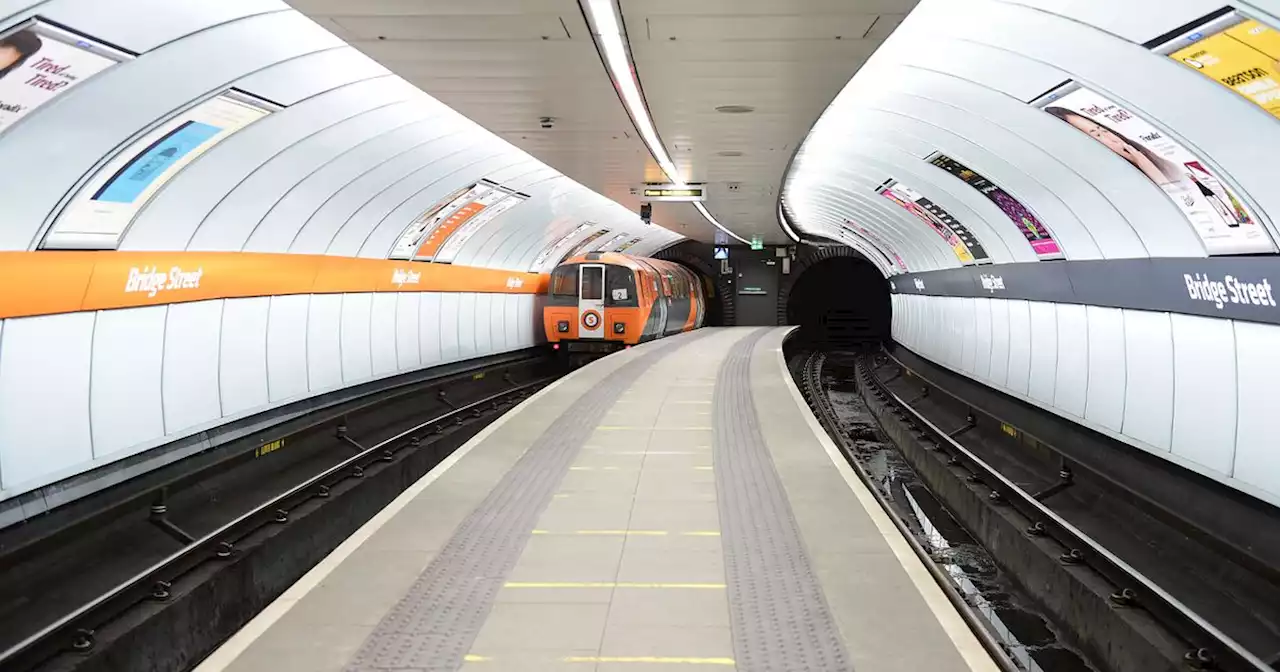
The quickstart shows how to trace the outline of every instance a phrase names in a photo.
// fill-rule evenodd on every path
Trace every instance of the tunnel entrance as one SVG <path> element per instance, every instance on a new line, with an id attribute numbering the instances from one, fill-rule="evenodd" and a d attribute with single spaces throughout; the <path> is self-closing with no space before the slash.
<path id="1" fill-rule="evenodd" d="M 711 245 L 687 240 L 676 245 L 659 251 L 652 257 L 679 263 L 698 276 L 707 300 L 707 311 L 703 326 L 724 326 L 733 324 L 732 286 L 726 281 L 725 277 L 715 272 L 718 263 L 712 261 L 713 251 Z"/>
<path id="2" fill-rule="evenodd" d="M 837 346 L 850 346 L 890 339 L 891 333 L 891 307 L 888 282 L 872 264 L 856 256 L 833 256 L 815 262 L 804 268 L 794 280 L 785 297 L 786 323 L 800 326 L 804 337 Z"/>

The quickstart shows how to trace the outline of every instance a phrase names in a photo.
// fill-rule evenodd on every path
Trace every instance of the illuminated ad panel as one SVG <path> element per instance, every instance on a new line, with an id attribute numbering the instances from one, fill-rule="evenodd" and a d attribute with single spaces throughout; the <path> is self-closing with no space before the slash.
<path id="1" fill-rule="evenodd" d="M 486 180 L 476 184 L 461 196 L 440 210 L 437 216 L 432 218 L 434 225 L 426 229 L 424 236 L 414 255 L 415 260 L 429 261 L 434 259 L 448 238 L 456 231 L 484 210 L 504 199 L 508 194 L 493 183 Z"/>
<path id="2" fill-rule="evenodd" d="M 557 253 L 561 252 L 567 248 L 571 240 L 584 231 L 594 226 L 594 222 L 584 222 L 574 229 L 546 247 L 536 258 L 531 268 L 535 269 L 539 268 L 549 259 Z M 557 259 L 564 259 L 563 255 L 557 257 Z"/>
<path id="3" fill-rule="evenodd" d="M 632 247 L 640 242 L 643 238 L 637 237 L 629 240 L 615 248 L 613 251 L 617 253 L 621 253 L 627 251 Z"/>
<path id="4" fill-rule="evenodd" d="M 72 33 L 38 21 L 30 21 L 5 32 L 0 39 L 0 133 L 37 108 L 119 62 L 133 58 L 127 54 Z"/>
<path id="5" fill-rule="evenodd" d="M 612 248 L 620 244 L 625 240 L 627 235 L 626 232 L 615 236 L 609 239 L 603 243 L 592 248 L 591 252 L 603 252 Z"/>
<path id="6" fill-rule="evenodd" d="M 853 227 L 846 223 L 839 225 L 840 229 L 839 233 L 852 247 L 865 254 L 885 272 L 889 274 L 895 274 L 899 272 L 895 264 L 884 250 L 867 236 L 858 234 Z M 867 254 L 869 249 L 873 254 Z"/>
<path id="7" fill-rule="evenodd" d="M 879 236 L 864 227 L 846 219 L 840 226 L 849 235 L 856 239 L 860 238 L 866 240 L 885 260 L 888 267 L 895 268 L 900 272 L 910 272 L 905 262 L 896 252 L 890 253 L 893 248 L 885 244 Z"/>
<path id="8" fill-rule="evenodd" d="M 463 224 L 459 225 L 451 234 L 446 234 L 446 238 L 432 261 L 443 263 L 452 263 L 463 245 L 486 225 L 505 212 L 528 199 L 528 195 L 516 192 L 501 187 L 475 201 L 484 207 Z M 446 229 L 441 225 L 440 230 Z"/>
<path id="9" fill-rule="evenodd" d="M 445 217 L 452 213 L 455 209 L 471 199 L 479 187 L 488 187 L 487 181 L 459 188 L 438 201 L 430 208 L 414 219 L 402 234 L 393 248 L 389 259 L 410 260 L 421 244 L 428 231 L 432 230 Z"/>
<path id="10" fill-rule="evenodd" d="M 1280 34 L 1272 27 L 1234 11 L 1229 11 L 1224 15 L 1208 20 L 1192 31 L 1157 47 L 1156 51 L 1216 81 L 1254 103 L 1276 117 L 1280 117 Z"/>
<path id="11" fill-rule="evenodd" d="M 1207 163 L 1133 111 L 1118 105 L 1100 94 L 1071 82 L 1033 103 L 1109 149 L 1157 185 L 1179 209 L 1201 239 L 1210 255 L 1275 252 L 1276 248 L 1270 236 L 1258 219 L 1244 204 L 1243 199 L 1208 168 Z"/>
<path id="12" fill-rule="evenodd" d="M 233 90 L 211 98 L 173 117 L 132 143 L 100 168 L 60 213 L 42 244 L 42 248 L 99 249 L 114 249 L 132 221 L 161 188 L 191 162 L 243 128 L 277 110 L 277 106 Z"/>
<path id="13" fill-rule="evenodd" d="M 561 257 L 560 261 L 580 255 L 595 241 L 607 234 L 610 231 L 607 229 L 599 229 L 581 241 Z"/>
<path id="14" fill-rule="evenodd" d="M 934 203 L 903 183 L 890 179 L 879 187 L 878 192 L 912 214 L 932 228 L 947 242 L 960 262 L 965 265 L 991 263 L 989 258 L 975 236 L 962 224 L 940 206 Z"/>
<path id="15" fill-rule="evenodd" d="M 939 152 L 935 152 L 926 158 L 931 164 L 944 170 L 968 184 L 1000 208 L 1024 236 L 1039 259 L 1062 259 L 1063 255 L 1057 243 L 1048 229 L 1026 206 L 989 180 L 958 161 Z"/>

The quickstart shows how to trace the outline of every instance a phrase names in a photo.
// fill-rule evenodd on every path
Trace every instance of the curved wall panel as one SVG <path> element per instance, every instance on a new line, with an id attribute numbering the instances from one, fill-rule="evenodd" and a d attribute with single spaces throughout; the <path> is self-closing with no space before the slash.
<path id="1" fill-rule="evenodd" d="M 1280 378 L 1270 374 L 1280 342 L 1280 307 L 1270 305 L 1269 282 L 1280 284 L 1280 261 L 1218 257 L 1208 264 L 1209 247 L 1166 191 L 1141 172 L 1135 148 L 1125 157 L 1031 103 L 1070 80 L 1110 98 L 1186 148 L 1253 213 L 1255 228 L 1280 242 L 1280 194 L 1272 187 L 1280 177 L 1280 164 L 1272 156 L 1280 141 L 1280 121 L 1229 88 L 1152 49 L 1223 6 L 1214 0 L 1136 0 L 1120 10 L 1101 0 L 924 0 L 816 121 L 785 179 L 782 206 L 796 229 L 901 255 L 913 274 L 894 283 L 894 336 L 897 341 L 948 368 L 1270 502 L 1280 504 L 1280 460 L 1260 421 L 1259 404 L 1280 394 Z M 1128 274 L 1097 290 L 1154 297 L 1149 305 L 1096 300 L 1071 303 L 1054 295 L 1086 289 L 1081 275 L 1069 280 L 1061 261 L 1039 259 L 1005 208 L 928 159 L 938 151 L 989 179 L 1046 225 L 1069 263 L 1094 260 Z M 982 291 L 960 291 L 947 282 L 960 262 L 933 230 L 874 191 L 889 178 L 904 181 L 958 218 L 978 237 L 995 264 L 967 272 Z M 1252 0 L 1232 6 L 1274 28 L 1280 28 L 1280 1 Z M 1230 294 L 1247 264 L 1258 277 L 1254 293 Z M 1221 282 L 1220 296 L 1193 288 L 1196 279 Z M 1045 292 L 1028 292 L 1024 281 L 1045 286 Z M 1197 306 L 1168 312 L 1188 299 Z M 1236 302 L 1254 312 L 1235 312 Z"/>
<path id="2" fill-rule="evenodd" d="M 222 424 L 308 397 L 423 368 L 533 346 L 541 337 L 537 322 L 538 271 L 547 271 L 559 257 L 532 268 L 542 249 L 587 222 L 642 240 L 632 252 L 648 253 L 680 238 L 556 172 L 412 86 L 278 0 L 48 0 L 1 0 L 0 31 L 37 16 L 137 55 L 85 80 L 0 133 L 0 160 L 17 167 L 0 186 L 6 216 L 0 221 L 1 291 L 20 298 L 0 302 L 0 370 L 0 501 Z M 203 100 L 233 88 L 281 107 L 203 152 L 171 176 L 139 210 L 113 252 L 69 253 L 40 250 L 45 232 L 82 185 L 122 151 L 138 152 L 137 139 Z M 441 198 L 486 178 L 526 194 L 528 199 L 480 226 L 461 247 L 453 266 L 383 262 L 406 227 Z M 121 275 L 120 290 L 135 298 L 127 278 L 169 277 L 168 266 L 191 263 L 181 287 L 161 287 L 142 299 L 67 298 L 74 283 L 118 291 L 91 280 L 106 264 Z M 323 264 L 297 265 L 262 252 L 367 258 L 373 265 L 329 273 Z M 256 276 L 214 277 L 236 264 L 206 253 L 252 254 Z M 62 289 L 23 284 L 22 269 L 71 274 Z M 203 283 L 232 290 L 211 290 L 183 300 L 179 292 Z M 45 506 L 77 496 L 67 489 L 46 494 Z M 104 255 L 117 255 L 141 266 L 116 269 Z M 283 293 L 269 289 L 291 282 L 315 283 Z M 12 519 L 12 508 L 0 507 L 0 523 Z M 306 278 L 283 278 L 305 267 Z M 93 488 L 77 479 L 80 495 Z"/>

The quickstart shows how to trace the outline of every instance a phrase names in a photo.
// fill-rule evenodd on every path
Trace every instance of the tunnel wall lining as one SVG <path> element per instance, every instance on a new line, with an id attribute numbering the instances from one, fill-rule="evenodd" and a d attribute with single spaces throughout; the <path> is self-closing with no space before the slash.
<path id="1" fill-rule="evenodd" d="M 1161 312 L 1009 299 L 893 294 L 893 339 L 925 358 L 1024 401 L 1276 505 L 1280 505 L 1280 452 L 1276 451 L 1272 387 L 1280 377 L 1280 359 L 1275 356 L 1274 344 L 1280 341 L 1280 326 Z"/>

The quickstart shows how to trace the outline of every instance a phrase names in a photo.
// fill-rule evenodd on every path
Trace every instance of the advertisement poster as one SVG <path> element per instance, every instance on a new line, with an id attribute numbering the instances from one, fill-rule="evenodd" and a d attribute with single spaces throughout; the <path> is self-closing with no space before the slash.
<path id="1" fill-rule="evenodd" d="M 866 236 L 856 234 L 850 226 L 841 223 L 839 227 L 838 236 L 842 239 L 848 241 L 848 245 L 862 254 L 881 271 L 887 275 L 895 275 L 899 273 L 894 263 L 880 247 L 870 242 Z"/>
<path id="2" fill-rule="evenodd" d="M 130 57 L 125 54 L 37 21 L 25 24 L 0 38 L 0 133 L 37 108 L 69 90 L 90 77 Z"/>
<path id="3" fill-rule="evenodd" d="M 1276 117 L 1280 117 L 1280 33 L 1271 27 L 1233 12 L 1174 42 L 1169 48 L 1175 48 L 1168 56 L 1231 89 Z M 1176 47 L 1190 42 L 1190 46 Z"/>
<path id="4" fill-rule="evenodd" d="M 589 251 L 593 252 L 603 252 L 611 249 L 620 244 L 625 240 L 627 235 L 626 232 L 615 236 L 609 239 L 603 243 L 594 247 Z"/>
<path id="5" fill-rule="evenodd" d="M 388 259 L 407 260 L 411 259 L 428 231 L 432 229 L 446 216 L 463 203 L 471 199 L 477 187 L 488 186 L 483 180 L 480 184 L 470 185 L 458 189 L 436 202 L 433 206 L 413 220 L 399 238 Z"/>
<path id="6" fill-rule="evenodd" d="M 879 236 L 864 227 L 846 219 L 841 226 L 853 237 L 863 239 L 870 243 L 872 247 L 884 257 L 888 266 L 895 267 L 900 272 L 910 272 L 904 260 L 895 252 L 890 252 L 893 248 L 885 244 Z"/>
<path id="7" fill-rule="evenodd" d="M 1004 213 L 1019 229 L 1040 259 L 1062 259 L 1063 255 L 1058 245 L 1047 228 L 1026 206 L 989 180 L 958 161 L 939 152 L 933 152 L 926 160 L 956 177 L 975 189 L 1000 208 Z"/>
<path id="8" fill-rule="evenodd" d="M 237 92 L 228 92 L 205 101 L 177 115 L 143 136 L 107 162 L 84 186 L 61 213 L 44 241 L 43 248 L 114 249 L 130 224 L 150 199 L 171 179 L 198 157 L 243 128 L 273 112 L 275 107 Z"/>
<path id="9" fill-rule="evenodd" d="M 507 197 L 507 193 L 494 184 L 486 181 L 477 184 L 461 197 L 444 209 L 434 218 L 434 225 L 427 229 L 421 243 L 414 254 L 414 260 L 433 260 L 448 237 L 482 211 Z"/>
<path id="10" fill-rule="evenodd" d="M 964 265 L 990 263 L 990 259 L 981 245 L 969 230 L 946 211 L 903 183 L 890 179 L 879 188 L 879 194 L 896 203 L 928 225 L 943 238 L 952 249 L 958 260 Z"/>
<path id="11" fill-rule="evenodd" d="M 547 247 L 536 257 L 531 269 L 536 270 L 542 267 L 544 263 L 557 253 L 567 248 L 569 241 L 586 230 L 596 225 L 591 222 L 584 222 Z M 559 255 L 556 259 L 561 259 L 564 257 Z"/>
<path id="12" fill-rule="evenodd" d="M 610 230 L 601 228 L 582 240 L 565 254 L 560 260 L 562 262 L 566 259 L 572 258 L 581 254 L 594 242 L 608 233 Z"/>
<path id="13" fill-rule="evenodd" d="M 529 196 L 502 188 L 492 192 L 480 200 L 497 198 L 496 203 L 488 204 L 477 214 L 464 224 L 460 226 L 447 238 L 434 257 L 433 261 L 444 263 L 452 263 L 461 247 L 488 223 L 515 206 L 525 201 Z"/>
<path id="14" fill-rule="evenodd" d="M 639 243 L 643 238 L 637 237 L 631 239 L 624 243 L 616 247 L 613 251 L 617 253 L 621 253 L 625 252 L 635 245 Z"/>
<path id="15" fill-rule="evenodd" d="M 1275 252 L 1276 248 L 1270 236 L 1254 214 L 1245 207 L 1242 199 L 1210 171 L 1202 159 L 1133 112 L 1090 90 L 1080 87 L 1063 94 L 1051 93 L 1041 107 L 1109 149 L 1141 172 L 1162 190 L 1181 211 L 1201 239 L 1210 255 Z"/>

